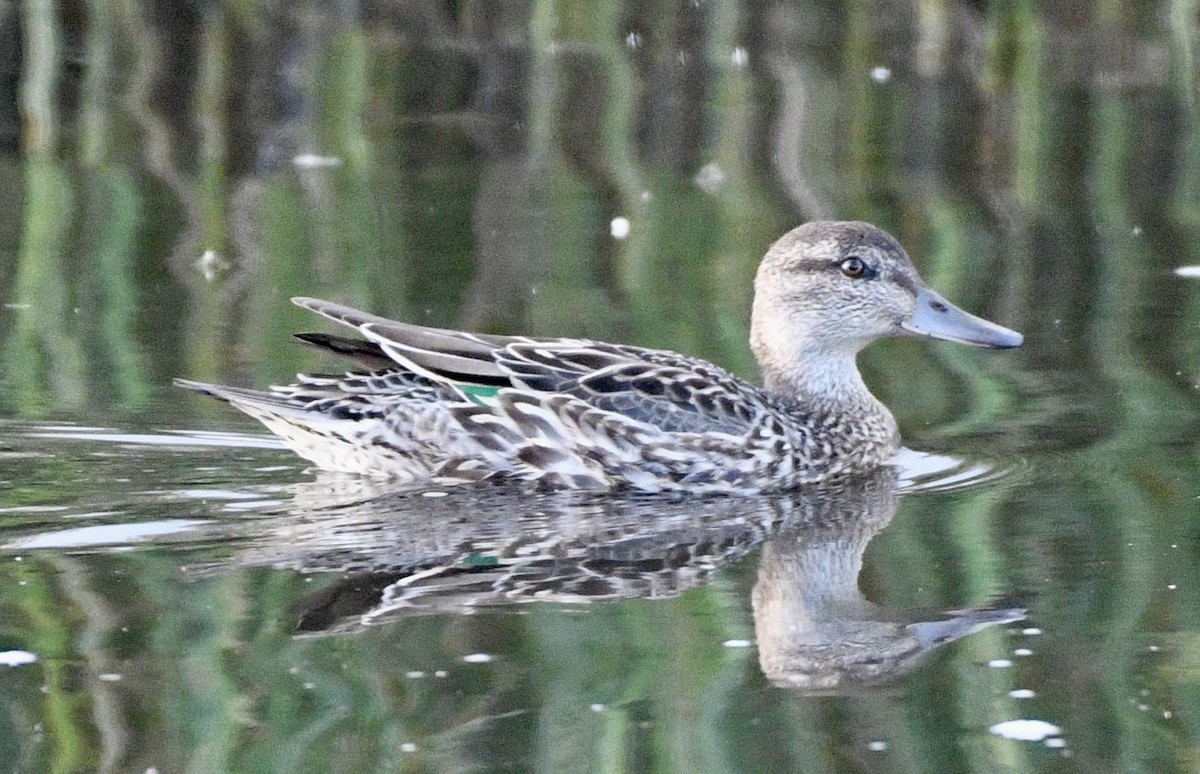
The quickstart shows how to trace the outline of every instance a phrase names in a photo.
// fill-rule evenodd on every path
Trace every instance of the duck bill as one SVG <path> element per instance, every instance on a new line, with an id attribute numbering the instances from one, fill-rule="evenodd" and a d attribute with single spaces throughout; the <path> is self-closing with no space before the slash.
<path id="1" fill-rule="evenodd" d="M 999 349 L 1019 347 L 1023 342 L 1023 337 L 1020 333 L 967 313 L 928 288 L 920 287 L 917 293 L 916 309 L 908 319 L 900 323 L 902 335 L 925 336 L 979 347 Z"/>

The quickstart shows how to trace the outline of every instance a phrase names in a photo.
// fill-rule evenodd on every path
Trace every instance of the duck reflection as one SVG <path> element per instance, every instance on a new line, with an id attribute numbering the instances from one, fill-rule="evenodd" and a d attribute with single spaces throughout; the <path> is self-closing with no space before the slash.
<path id="1" fill-rule="evenodd" d="M 867 543 L 892 520 L 900 500 L 892 475 L 879 475 L 792 500 L 792 513 L 764 543 L 752 600 L 760 665 L 765 675 L 776 684 L 809 691 L 822 691 L 883 681 L 907 671 L 923 653 L 990 625 L 1021 620 L 1025 612 L 1019 608 L 984 608 L 947 612 L 930 621 L 907 621 L 868 601 L 859 590 L 858 580 Z"/>
<path id="2" fill-rule="evenodd" d="M 866 545 L 892 520 L 901 498 L 891 469 L 865 477 L 774 498 L 720 498 L 686 499 L 536 496 L 515 498 L 511 492 L 452 490 L 432 499 L 424 493 L 373 498 L 363 492 L 349 504 L 330 502 L 328 488 L 299 493 L 292 506 L 306 511 L 300 523 L 309 537 L 341 535 L 341 545 L 306 551 L 302 534 L 292 534 L 290 555 L 258 556 L 257 560 L 309 571 L 338 569 L 347 577 L 302 600 L 297 609 L 299 630 L 308 633 L 344 631 L 415 615 L 472 611 L 485 607 L 539 601 L 574 603 L 621 599 L 672 597 L 704 583 L 713 572 L 758 549 L 761 553 L 752 602 L 760 667 L 772 683 L 807 692 L 828 692 L 877 683 L 903 674 L 927 651 L 988 626 L 1022 619 L 1022 608 L 984 608 L 944 612 L 916 621 L 869 602 L 858 589 Z"/>

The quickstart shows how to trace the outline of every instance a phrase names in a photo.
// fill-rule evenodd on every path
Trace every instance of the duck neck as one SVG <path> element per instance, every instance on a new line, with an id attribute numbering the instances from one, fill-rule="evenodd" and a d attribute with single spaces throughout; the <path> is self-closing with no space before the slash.
<path id="1" fill-rule="evenodd" d="M 782 403 L 799 406 L 817 405 L 849 411 L 878 410 L 887 411 L 866 386 L 856 365 L 856 352 L 797 352 L 793 362 L 779 368 L 764 367 L 764 388 Z"/>
<path id="2" fill-rule="evenodd" d="M 835 447 L 847 442 L 840 450 L 843 463 L 867 468 L 886 462 L 900 446 L 898 425 L 888 408 L 869 391 L 856 366 L 854 353 L 843 357 L 830 357 L 827 352 L 824 357 L 817 356 L 802 360 L 807 366 L 776 370 L 764 369 L 765 390 L 786 410 L 796 412 L 802 424 L 809 425 L 815 420 Z"/>
<path id="3" fill-rule="evenodd" d="M 797 450 L 804 456 L 806 464 L 829 471 L 870 468 L 885 464 L 900 447 L 899 429 L 892 414 L 867 388 L 856 365 L 856 351 L 796 352 L 796 359 L 791 361 L 769 360 L 763 363 L 765 389 L 785 413 L 791 415 L 799 432 L 794 437 Z M 821 437 L 821 444 L 813 445 L 814 433 Z"/>

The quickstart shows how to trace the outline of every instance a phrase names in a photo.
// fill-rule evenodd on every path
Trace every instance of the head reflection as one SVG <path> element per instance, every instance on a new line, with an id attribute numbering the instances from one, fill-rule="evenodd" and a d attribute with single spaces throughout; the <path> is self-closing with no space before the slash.
<path id="1" fill-rule="evenodd" d="M 859 590 L 858 579 L 867 545 L 894 517 L 900 498 L 892 469 L 873 476 L 811 490 L 788 502 L 789 511 L 764 543 L 752 601 L 760 665 L 767 678 L 777 685 L 815 693 L 881 682 L 906 672 L 924 652 L 993 624 L 1020 620 L 1024 612 L 1016 608 L 988 608 L 945 612 L 930 621 L 908 621 L 867 600 Z"/>

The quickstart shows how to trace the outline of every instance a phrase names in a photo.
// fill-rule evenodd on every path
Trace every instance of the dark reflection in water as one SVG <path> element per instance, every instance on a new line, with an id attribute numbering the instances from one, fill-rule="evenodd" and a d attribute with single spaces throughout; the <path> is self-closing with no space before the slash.
<path id="1" fill-rule="evenodd" d="M 713 573 L 761 548 L 761 557 L 752 595 L 756 641 L 763 673 L 778 685 L 810 692 L 873 684 L 905 673 L 924 652 L 993 624 L 1021 620 L 1021 608 L 984 608 L 948 611 L 928 621 L 912 621 L 869 602 L 859 590 L 858 579 L 867 543 L 890 523 L 900 502 L 894 468 L 871 475 L 772 498 L 624 498 L 548 495 L 533 498 L 505 488 L 408 493 L 363 500 L 369 485 L 352 500 L 330 494 L 329 483 L 342 479 L 324 475 L 316 485 L 299 487 L 280 527 L 288 536 L 274 547 L 242 552 L 238 561 L 314 572 L 336 570 L 343 576 L 297 604 L 298 632 L 343 631 L 437 613 L 473 613 L 485 608 L 528 602 L 591 603 L 637 598 L 671 598 L 704 584 Z M 309 549 L 293 525 L 306 521 Z"/>

